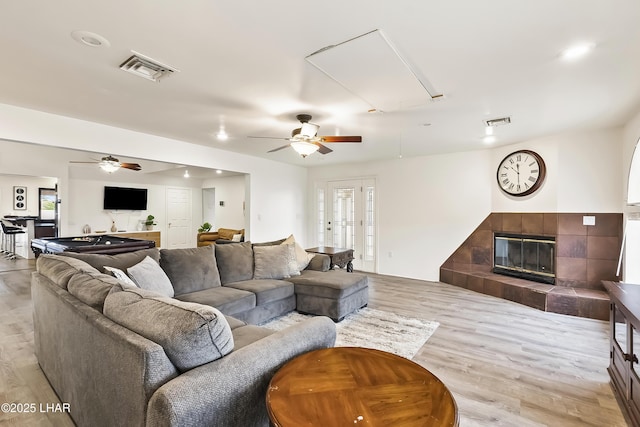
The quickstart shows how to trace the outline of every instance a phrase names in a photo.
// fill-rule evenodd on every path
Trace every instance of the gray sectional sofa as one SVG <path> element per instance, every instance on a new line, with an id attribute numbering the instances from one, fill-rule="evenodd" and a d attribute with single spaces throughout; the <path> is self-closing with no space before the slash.
<path id="1" fill-rule="evenodd" d="M 283 248 L 266 248 L 246 242 L 234 244 L 187 249 L 159 250 L 154 248 L 120 255 L 73 254 L 69 256 L 41 255 L 32 278 L 32 296 L 34 307 L 35 352 L 40 366 L 62 402 L 70 404 L 72 417 L 77 425 L 177 426 L 196 425 L 219 426 L 267 426 L 268 420 L 264 399 L 268 383 L 277 369 L 296 356 L 315 349 L 333 346 L 335 339 L 335 323 L 325 316 L 318 316 L 278 332 L 256 325 L 295 309 L 300 297 L 305 311 L 315 314 L 328 314 L 336 320 L 367 303 L 367 276 L 339 271 L 326 271 L 329 260 L 317 255 L 300 274 L 292 277 L 295 261 L 288 252 L 289 267 L 282 267 Z M 137 286 L 116 278 L 119 272 L 126 272 Z"/>

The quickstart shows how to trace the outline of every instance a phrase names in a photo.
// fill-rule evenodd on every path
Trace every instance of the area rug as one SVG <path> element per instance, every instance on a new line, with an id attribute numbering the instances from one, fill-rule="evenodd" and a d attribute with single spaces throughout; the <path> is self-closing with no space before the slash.
<path id="1" fill-rule="evenodd" d="M 389 312 L 366 307 L 346 316 L 341 322 L 336 323 L 337 333 L 336 346 L 353 346 L 371 348 L 389 352 L 409 359 L 413 357 L 435 331 L 440 324 L 437 322 L 402 316 Z M 261 325 L 274 330 L 280 330 L 313 316 L 305 315 L 296 312 L 292 312 Z"/>

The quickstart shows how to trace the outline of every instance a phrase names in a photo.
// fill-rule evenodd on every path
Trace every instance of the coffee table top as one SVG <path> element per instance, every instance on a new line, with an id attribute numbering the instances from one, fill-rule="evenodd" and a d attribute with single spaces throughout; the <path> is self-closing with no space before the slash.
<path id="1" fill-rule="evenodd" d="M 317 253 L 320 254 L 333 255 L 349 251 L 353 251 L 353 249 L 341 248 L 332 247 L 326 246 L 319 246 L 321 247 L 317 247 L 306 249 L 307 252 Z"/>
<path id="2" fill-rule="evenodd" d="M 337 347 L 309 352 L 294 359 L 282 367 L 271 380 L 266 398 L 267 408 L 272 425 L 277 427 L 318 426 L 405 426 L 458 426 L 457 405 L 449 390 L 435 375 L 412 361 L 383 351 L 354 347 Z"/>

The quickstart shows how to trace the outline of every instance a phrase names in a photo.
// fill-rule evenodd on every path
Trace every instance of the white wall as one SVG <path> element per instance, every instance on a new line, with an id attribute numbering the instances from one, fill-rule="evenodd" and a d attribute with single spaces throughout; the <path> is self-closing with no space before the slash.
<path id="1" fill-rule="evenodd" d="M 624 261 L 623 280 L 632 283 L 640 284 L 640 206 L 630 206 L 626 205 L 627 188 L 631 161 L 635 148 L 640 138 L 640 110 L 626 125 L 623 130 L 622 166 L 623 176 L 623 183 L 622 187 L 625 201 L 623 208 L 625 218 L 626 238 L 626 246 L 624 254 Z M 633 221 L 630 225 L 627 221 Z"/>
<path id="2" fill-rule="evenodd" d="M 69 193 L 73 196 L 67 201 L 68 209 L 68 232 L 64 235 L 80 235 L 84 226 L 89 225 L 92 231 L 110 231 L 114 220 L 119 231 L 139 231 L 144 229 L 142 223 L 149 214 L 154 215 L 157 224 L 153 229 L 161 232 L 161 247 L 167 247 L 166 239 L 168 231 L 166 212 L 166 196 L 167 188 L 187 188 L 191 190 L 192 196 L 192 231 L 188 245 L 196 247 L 197 227 L 201 220 L 201 189 L 202 181 L 191 178 L 187 179 L 179 177 L 174 178 L 162 177 L 121 169 L 117 173 L 109 174 L 105 173 L 95 166 L 88 168 L 71 168 L 69 176 Z M 103 202 L 104 186 L 116 186 L 148 189 L 146 211 L 103 211 Z"/>
<path id="3" fill-rule="evenodd" d="M 215 203 L 213 207 L 215 214 L 215 219 L 212 230 L 216 230 L 220 228 L 242 229 L 245 228 L 245 214 L 244 210 L 245 200 L 245 177 L 240 175 L 221 178 L 203 180 L 203 188 L 211 188 L 215 189 Z M 224 202 L 224 206 L 220 206 L 220 202 Z"/>
<path id="4" fill-rule="evenodd" d="M 0 175 L 0 217 L 8 215 L 29 216 L 39 216 L 39 188 L 54 188 L 56 184 L 56 178 L 37 177 L 21 175 Z M 27 187 L 27 197 L 26 210 L 14 209 L 13 186 L 23 186 Z"/>
<path id="5" fill-rule="evenodd" d="M 547 177 L 542 187 L 532 195 L 521 197 L 515 197 L 504 194 L 495 184 L 492 188 L 492 212 L 585 212 L 589 213 L 620 212 L 622 203 L 622 192 L 620 188 L 623 173 L 621 159 L 622 137 L 621 128 L 586 132 L 562 134 L 498 148 L 492 149 L 492 162 L 495 166 L 493 172 L 495 181 L 495 168 L 506 155 L 520 149 L 530 149 L 541 155 L 545 162 L 547 170 Z"/>
<path id="6" fill-rule="evenodd" d="M 376 176 L 378 196 L 378 273 L 438 281 L 440 266 L 471 233 L 490 212 L 620 212 L 622 203 L 621 133 L 620 129 L 567 134 L 479 151 L 366 163 L 312 168 L 309 173 L 310 184 L 333 180 L 369 176 Z M 497 166 L 506 155 L 519 149 L 529 149 L 541 154 L 547 167 L 547 177 L 541 189 L 532 195 L 518 198 L 505 195 L 499 188 L 496 181 Z M 313 222 L 309 219 L 308 238 L 313 239 Z M 311 199 L 308 212 L 313 212 Z M 314 194 L 310 186 L 308 194 Z"/>
<path id="7" fill-rule="evenodd" d="M 378 223 L 377 272 L 384 274 L 438 281 L 440 266 L 446 259 L 491 211 L 492 170 L 489 150 L 423 157 L 409 158 L 360 164 L 352 164 L 312 168 L 309 172 L 310 184 L 331 180 L 365 177 L 376 177 Z M 313 241 L 313 221 L 309 220 L 308 240 Z M 308 211 L 312 212 L 313 200 Z M 310 186 L 308 194 L 314 194 Z"/>
<path id="8" fill-rule="evenodd" d="M 307 172 L 304 168 L 190 143 L 95 123 L 8 105 L 0 103 L 0 115 L 2 122 L 0 129 L 0 140 L 27 142 L 52 147 L 58 147 L 138 158 L 247 173 L 246 209 L 248 217 L 247 234 L 253 241 L 261 241 L 284 237 L 290 234 L 304 235 Z M 40 158 L 38 164 L 43 165 L 42 172 L 35 172 L 36 168 L 30 165 L 28 174 L 58 177 L 61 198 L 68 195 L 66 178 L 67 161 L 52 164 L 51 158 Z M 47 150 L 33 150 L 33 157 L 40 157 Z M 4 156 L 0 164 L 3 166 L 11 161 Z M 63 220 L 61 233 L 68 234 Z M 24 158 L 19 162 L 25 164 L 32 159 Z M 59 174 L 45 172 L 53 169 L 58 170 Z M 61 214 L 68 218 L 63 209 Z"/>

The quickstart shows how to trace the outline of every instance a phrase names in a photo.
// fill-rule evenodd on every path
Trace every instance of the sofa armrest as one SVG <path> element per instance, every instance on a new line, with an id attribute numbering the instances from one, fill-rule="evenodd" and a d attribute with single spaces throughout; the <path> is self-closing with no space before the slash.
<path id="1" fill-rule="evenodd" d="M 328 255 L 324 254 L 316 254 L 312 259 L 309 264 L 306 268 L 308 270 L 312 270 L 325 272 L 329 270 L 331 261 L 331 259 Z"/>
<path id="2" fill-rule="evenodd" d="M 183 426 L 187 425 L 228 426 L 269 426 L 265 400 L 268 384 L 277 370 L 287 362 L 299 355 L 316 349 L 332 347 L 335 343 L 336 333 L 335 323 L 326 317 L 314 317 L 270 335 L 217 360 L 193 369 L 166 383 L 156 391 L 150 400 L 147 410 L 147 426 Z"/>
<path id="3" fill-rule="evenodd" d="M 218 239 L 220 237 L 218 232 L 205 232 L 201 233 L 198 233 L 198 239 L 197 237 L 198 242 L 203 242 L 214 241 Z"/>

